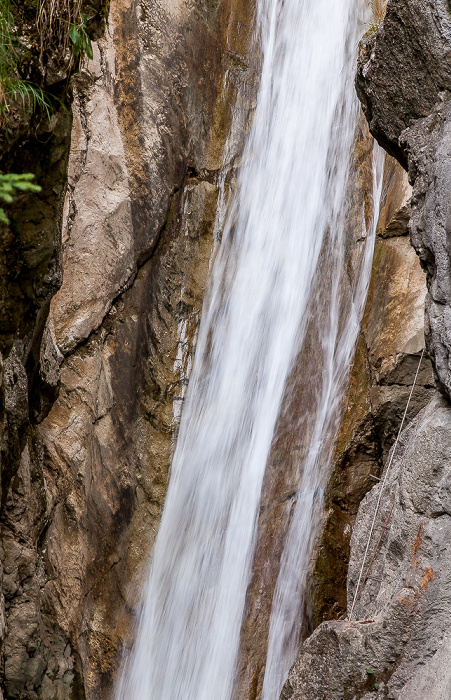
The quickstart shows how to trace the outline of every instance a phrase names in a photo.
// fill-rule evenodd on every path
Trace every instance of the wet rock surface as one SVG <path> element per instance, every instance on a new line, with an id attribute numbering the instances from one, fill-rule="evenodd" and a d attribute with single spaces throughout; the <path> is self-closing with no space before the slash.
<path id="1" fill-rule="evenodd" d="M 311 297 L 306 315 L 310 320 L 306 334 L 306 342 L 300 350 L 287 383 L 269 457 L 263 485 L 260 506 L 257 540 L 242 626 L 240 653 L 234 696 L 238 699 L 254 700 L 261 696 L 265 669 L 271 610 L 280 564 L 302 480 L 309 453 L 309 436 L 312 430 L 311 421 L 319 401 L 319 388 L 323 369 L 323 359 L 320 351 L 322 334 L 327 326 L 321 290 Z M 340 291 L 340 315 L 344 318 L 349 311 L 353 285 L 365 252 L 366 232 L 372 221 L 374 203 L 370 194 L 373 190 L 373 142 L 363 118 L 355 132 L 354 159 L 349 185 L 346 235 L 347 267 Z M 322 282 L 315 289 L 322 290 L 332 283 L 336 269 L 328 257 L 333 246 L 327 239 L 324 244 L 319 267 Z M 308 632 L 309 620 L 300 633 L 304 637 Z M 317 322 L 321 317 L 323 324 Z"/>
<path id="2" fill-rule="evenodd" d="M 400 235 L 387 237 L 386 231 L 394 221 L 401 221 L 411 196 L 406 174 L 392 158 L 386 157 L 383 191 L 370 286 L 348 390 L 343 417 L 337 439 L 331 475 L 326 494 L 326 509 L 323 530 L 315 549 L 311 574 L 309 578 L 307 612 L 310 632 L 325 620 L 337 618 L 345 614 L 347 602 L 347 575 L 351 535 L 360 502 L 380 476 L 401 422 L 424 343 L 424 300 L 426 292 L 425 277 L 407 235 L 407 228 L 398 228 Z M 406 419 L 411 420 L 428 402 L 434 391 L 434 383 L 430 361 L 424 357 Z"/>
<path id="3" fill-rule="evenodd" d="M 124 648 L 131 645 L 142 580 L 161 513 L 184 394 L 186 390 L 211 257 L 222 226 L 221 214 L 234 181 L 234 162 L 240 151 L 255 98 L 258 55 L 246 56 L 252 30 L 253 8 L 226 1 L 218 4 L 111 2 L 107 34 L 95 44 L 93 61 L 85 61 L 73 82 L 73 128 L 67 119 L 64 147 L 49 146 L 53 177 L 51 228 L 35 241 L 26 262 L 33 268 L 33 279 L 22 277 L 18 287 L 35 293 L 41 261 L 46 290 L 37 304 L 33 298 L 11 325 L 2 324 L 6 359 L 1 367 L 5 390 L 1 405 L 3 505 L 0 540 L 3 575 L 0 628 L 3 643 L 0 682 L 6 697 L 37 700 L 109 698 Z M 18 309 L 14 286 L 5 284 L 4 309 Z M 224 162 L 224 145 L 233 120 L 239 123 Z M 31 216 L 25 197 L 18 216 Z"/>
<path id="4" fill-rule="evenodd" d="M 391 517 L 356 605 L 352 621 L 324 622 L 306 641 L 281 695 L 282 699 L 321 698 L 341 699 L 383 697 L 392 700 L 412 700 L 424 694 L 435 700 L 447 697 L 449 690 L 449 648 L 448 604 L 450 585 L 450 571 L 448 495 L 451 413 L 448 402 L 436 394 L 403 433 L 388 477 L 369 550 L 373 555 L 390 511 Z M 348 609 L 349 613 L 381 484 L 377 485 L 367 495 L 361 504 L 352 537 L 348 584 Z"/>
<path id="5" fill-rule="evenodd" d="M 364 572 L 374 556 L 351 619 L 349 617 L 381 484 L 377 482 L 362 500 L 351 536 L 352 522 L 344 520 L 350 542 L 350 557 L 346 591 L 341 598 L 341 615 L 348 619 L 322 622 L 304 644 L 283 691 L 281 698 L 381 698 L 409 700 L 426 696 L 437 700 L 450 695 L 449 674 L 450 647 L 447 622 L 450 590 L 448 544 L 447 484 L 449 479 L 450 377 L 448 214 L 449 204 L 449 102 L 451 34 L 451 12 L 448 2 L 401 2 L 389 0 L 386 14 L 375 35 L 361 50 L 356 86 L 373 135 L 407 168 L 413 189 L 409 233 L 426 275 L 425 338 L 438 390 L 432 388 L 430 369 L 423 367 L 412 401 L 412 415 L 427 404 L 405 429 L 384 490 Z M 405 238 L 380 239 L 376 245 L 375 262 L 387 276 L 382 284 L 375 282 L 374 272 L 363 328 L 365 343 L 358 347 L 356 362 L 361 377 L 375 377 L 377 386 L 365 391 L 366 380 L 352 384 L 348 412 L 363 416 L 369 407 L 379 415 L 365 439 L 366 420 L 354 422 L 345 463 L 352 468 L 356 446 L 361 452 L 360 462 L 368 461 L 368 472 L 380 477 L 384 472 L 376 471 L 371 450 L 378 444 L 380 465 L 387 464 L 387 450 L 400 423 L 400 406 L 396 407 L 395 392 L 404 404 L 422 342 L 421 324 L 408 321 L 420 317 L 424 292 Z M 332 507 L 326 526 L 332 542 L 339 540 L 336 523 L 343 519 L 333 504 L 341 499 L 339 479 L 339 500 L 331 489 Z M 395 348 L 394 337 L 405 321 L 408 332 L 394 354 L 381 348 Z M 405 310 L 401 284 L 417 288 Z M 356 472 L 351 479 L 352 486 L 344 502 L 348 509 L 349 497 L 359 480 Z M 398 315 L 389 300 L 392 290 L 399 305 Z M 377 299 L 386 311 L 380 314 Z M 337 559 L 325 559 L 326 566 Z"/>

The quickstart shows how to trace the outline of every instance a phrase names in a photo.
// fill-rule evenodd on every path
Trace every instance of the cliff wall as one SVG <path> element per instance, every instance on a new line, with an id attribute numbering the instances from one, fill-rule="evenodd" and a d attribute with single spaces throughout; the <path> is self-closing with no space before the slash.
<path id="1" fill-rule="evenodd" d="M 161 4 L 111 1 L 105 35 L 93 44 L 93 60 L 84 59 L 71 81 L 73 124 L 70 113 L 62 111 L 63 131 L 55 123 L 43 147 L 35 145 L 35 160 L 26 164 L 43 187 L 43 196 L 21 200 L 12 226 L 4 231 L 5 283 L 2 287 L 3 343 L 2 465 L 3 507 L 1 515 L 0 555 L 3 566 L 1 593 L 1 685 L 5 698 L 55 699 L 110 698 L 125 642 L 130 643 L 143 575 L 160 517 L 183 397 L 186 387 L 212 250 L 221 230 L 220 213 L 233 185 L 235 159 L 241 148 L 256 95 L 258 55 L 248 51 L 253 31 L 253 3 L 166 2 Z M 26 260 L 18 269 L 11 267 L 11 249 Z M 7 167 L 17 170 L 19 155 L 11 153 Z M 50 197 L 44 228 L 38 225 L 47 202 Z M 18 315 L 18 301 L 25 297 L 28 306 Z M 224 150 L 233 123 L 237 127 Z"/>
<path id="2" fill-rule="evenodd" d="M 408 220 L 411 192 L 406 173 L 389 155 L 385 161 L 382 197 L 370 285 L 348 389 L 343 417 L 338 436 L 326 498 L 326 509 L 322 535 L 316 547 L 309 585 L 308 614 L 310 618 L 310 633 L 323 620 L 339 618 L 347 613 L 347 578 L 351 536 L 360 502 L 381 476 L 388 454 L 397 434 L 408 399 L 424 343 L 424 302 L 426 291 L 425 277 L 408 237 Z M 406 418 L 408 422 L 427 404 L 434 392 L 434 382 L 429 359 L 424 357 Z"/>
<path id="3" fill-rule="evenodd" d="M 3 168 L 35 171 L 43 194 L 21 196 L 11 211 L 11 225 L 0 232 L 1 464 L 0 558 L 2 563 L 0 625 L 0 697 L 36 700 L 109 699 L 121 659 L 131 641 L 141 585 L 162 510 L 179 417 L 189 375 L 208 271 L 239 165 L 239 157 L 256 99 L 259 58 L 253 35 L 253 3 L 166 0 L 162 3 L 111 0 L 105 32 L 92 20 L 93 58 L 59 73 L 48 62 L 43 85 L 59 85 L 70 76 L 71 111 L 58 110 L 48 126 L 16 123 L 4 148 Z M 349 601 L 369 510 L 378 490 L 371 487 L 381 475 L 405 405 L 423 343 L 425 278 L 407 238 L 411 192 L 402 168 L 387 157 L 384 178 L 384 203 L 379 222 L 371 285 L 327 495 L 323 532 L 315 549 L 308 586 L 306 636 L 324 620 L 341 617 L 346 609 L 346 573 L 350 555 Z M 378 617 L 389 638 L 372 656 L 363 650 L 380 628 L 340 622 L 322 624 L 305 644 L 284 692 L 299 697 L 346 697 L 344 687 L 365 693 L 369 682 L 365 668 L 374 668 L 388 692 L 397 692 L 418 666 L 405 664 L 391 682 L 392 646 L 404 625 L 423 641 L 431 628 L 419 626 L 429 593 L 437 584 L 435 561 L 446 538 L 425 551 L 427 565 L 421 564 L 428 519 L 446 515 L 446 467 L 446 402 L 436 397 L 430 366 L 425 358 L 409 412 L 410 434 L 434 448 L 419 468 L 405 439 L 410 479 L 398 492 L 396 464 L 386 497 L 396 501 L 392 522 L 397 524 L 418 483 L 426 483 L 404 529 L 394 531 L 392 549 L 412 590 L 409 612 L 391 628 L 380 614 L 376 589 L 364 589 L 356 614 Z M 428 347 L 443 392 L 448 393 L 447 344 L 446 210 L 446 95 L 411 97 L 396 125 L 372 104 L 373 84 L 367 77 L 359 88 L 373 133 L 404 166 L 409 157 L 414 188 L 411 234 L 428 274 Z M 238 697 L 258 698 L 263 675 L 269 606 L 274 584 L 274 569 L 266 566 L 266 541 L 284 537 L 278 528 L 289 502 L 278 480 L 289 475 L 297 447 L 292 425 L 281 425 L 266 482 L 254 576 L 248 595 L 248 612 L 243 629 Z M 362 50 L 361 75 L 383 59 L 377 43 L 398 41 L 383 26 L 396 26 L 400 3 L 392 2 L 376 39 Z M 371 155 L 371 143 L 363 127 L 355 150 L 363 185 Z M 347 663 L 335 650 L 347 625 L 358 632 Z M 430 464 L 441 484 L 432 507 L 427 477 Z M 407 78 L 413 67 L 405 64 L 401 88 L 393 77 L 393 94 L 413 89 Z M 442 63 L 447 59 L 441 35 L 432 42 Z M 421 18 L 425 3 L 415 3 L 424 30 L 438 21 Z M 370 218 L 372 204 L 358 200 L 352 204 Z M 300 361 L 296 386 L 307 388 Z M 385 548 L 380 549 L 388 568 L 395 566 Z M 447 29 L 445 7 L 439 3 L 439 18 Z M 383 598 L 384 611 L 394 604 L 394 595 Z M 409 546 L 420 539 L 413 561 Z M 438 220 L 440 231 L 427 238 Z M 444 89 L 443 76 L 433 84 Z"/>
<path id="4" fill-rule="evenodd" d="M 420 404 L 427 403 L 403 432 L 389 472 L 384 471 L 385 482 L 376 483 L 361 502 L 351 538 L 349 568 L 347 578 L 347 620 L 323 622 L 304 644 L 283 691 L 281 698 L 382 698 L 410 700 L 426 696 L 433 700 L 450 696 L 448 608 L 450 567 L 448 560 L 449 476 L 451 469 L 449 453 L 450 420 L 449 327 L 449 172 L 449 104 L 451 12 L 447 2 L 389 0 L 385 16 L 369 40 L 362 43 L 356 85 L 372 134 L 408 171 L 413 190 L 409 234 L 426 275 L 425 339 L 435 378 L 434 390 L 424 368 L 420 371 Z M 378 373 L 386 364 L 386 357 L 377 362 L 379 340 L 389 332 L 390 325 L 374 304 L 365 317 L 364 326 L 378 314 L 382 323 L 376 322 L 376 350 L 368 354 Z M 375 511 L 375 527 L 370 538 L 363 579 L 354 610 L 352 606 Z M 395 298 L 399 306 L 398 323 L 402 325 L 411 313 L 411 306 L 397 293 Z M 398 273 L 379 290 L 414 280 L 406 267 L 402 280 Z M 421 349 L 420 323 L 406 346 Z M 375 266 L 382 259 L 376 246 Z M 411 361 L 401 364 L 401 376 Z M 385 471 L 391 463 L 385 458 Z"/>

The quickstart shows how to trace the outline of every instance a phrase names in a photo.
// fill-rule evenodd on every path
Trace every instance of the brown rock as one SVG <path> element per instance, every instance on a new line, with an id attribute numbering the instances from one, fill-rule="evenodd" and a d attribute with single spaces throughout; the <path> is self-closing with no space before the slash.
<path id="1" fill-rule="evenodd" d="M 52 699 L 109 698 L 124 646 L 129 648 L 141 583 L 161 513 L 183 397 L 189 374 L 212 251 L 222 225 L 217 198 L 226 199 L 234 180 L 233 162 L 239 152 L 255 97 L 257 56 L 245 56 L 253 21 L 252 3 L 240 6 L 229 0 L 201 11 L 195 3 L 168 2 L 162 6 L 112 2 L 107 35 L 94 48 L 94 56 L 74 82 L 74 121 L 68 192 L 64 208 L 63 256 L 64 282 L 52 303 L 49 325 L 43 320 L 32 354 L 35 371 L 33 391 L 25 392 L 24 416 L 30 407 L 41 425 L 22 434 L 15 460 L 17 477 L 5 491 L 4 528 L 0 543 L 4 548 L 6 620 L 4 683 L 10 698 Z M 223 163 L 224 144 L 233 116 L 240 125 L 228 151 L 230 162 Z M 20 432 L 19 400 L 11 430 Z M 61 375 L 59 395 L 55 402 L 59 371 Z M 219 169 L 227 181 L 220 185 Z"/>
<path id="2" fill-rule="evenodd" d="M 281 697 L 294 700 L 321 700 L 325 697 L 335 700 L 358 697 L 367 700 L 375 696 L 376 684 L 379 695 L 390 699 L 411 700 L 426 696 L 434 700 L 441 700 L 450 694 L 449 667 L 450 652 L 448 618 L 449 578 L 449 499 L 448 495 L 450 407 L 437 393 L 403 433 L 399 449 L 390 472 L 370 545 L 370 552 L 376 555 L 356 607 L 353 621 L 326 622 L 320 625 L 305 643 L 288 679 Z M 348 613 L 350 608 L 373 516 L 380 485 L 376 485 L 362 503 L 352 538 L 349 580 Z M 375 553 L 383 524 L 391 510 L 390 526 Z"/>
<path id="3" fill-rule="evenodd" d="M 381 236 L 376 242 L 370 286 L 347 397 L 345 403 L 346 408 L 338 435 L 331 478 L 326 496 L 326 512 L 324 530 L 317 544 L 316 561 L 309 585 L 309 603 L 312 630 L 323 620 L 338 618 L 345 613 L 347 604 L 346 581 L 351 533 L 359 505 L 366 492 L 376 483 L 397 433 L 405 409 L 424 343 L 424 299 L 426 292 L 425 277 L 407 237 L 386 237 L 381 229 L 397 217 L 397 211 L 391 208 L 391 216 L 386 214 L 395 200 L 403 208 L 403 199 L 398 193 L 405 191 L 405 175 L 398 165 L 387 157 L 384 176 L 384 195 L 378 227 Z M 433 380 L 430 361 L 424 358 L 407 417 L 410 421 L 427 403 L 433 391 Z"/>
<path id="4" fill-rule="evenodd" d="M 410 198 L 411 200 L 412 188 L 408 181 L 407 173 L 403 169 L 393 158 L 386 158 L 385 162 L 383 182 L 383 189 L 381 197 L 380 211 L 377 229 L 377 235 L 386 238 L 397 236 L 407 235 L 411 209 Z"/>

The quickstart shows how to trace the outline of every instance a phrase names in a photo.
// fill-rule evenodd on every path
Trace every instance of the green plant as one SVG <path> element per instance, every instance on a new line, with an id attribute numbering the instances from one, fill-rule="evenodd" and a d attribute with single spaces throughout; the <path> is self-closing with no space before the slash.
<path id="1" fill-rule="evenodd" d="M 87 32 L 87 15 L 82 10 L 82 0 L 38 0 L 38 23 L 41 39 L 41 53 L 44 45 L 56 44 L 64 51 L 70 41 L 72 45 L 73 56 L 76 57 L 85 53 L 89 59 L 93 57 L 91 40 Z M 96 9 L 90 8 L 95 13 Z"/>
<path id="2" fill-rule="evenodd" d="M 37 24 L 41 41 L 41 51 L 44 46 L 55 45 L 55 44 L 64 50 L 68 45 L 70 26 L 79 22 L 81 11 L 82 0 L 38 0 L 37 9 Z"/>
<path id="3" fill-rule="evenodd" d="M 93 54 L 91 41 L 86 31 L 86 27 L 87 17 L 85 13 L 80 13 L 80 18 L 77 24 L 71 23 L 69 31 L 69 37 L 74 46 L 74 55 L 77 56 L 81 53 L 85 53 L 91 60 L 93 58 Z"/>
<path id="4" fill-rule="evenodd" d="M 369 677 L 374 677 L 374 689 L 377 690 L 378 690 L 379 686 L 379 684 L 376 673 L 374 670 L 370 669 L 366 669 L 366 673 L 367 673 Z"/>
<path id="5" fill-rule="evenodd" d="M 49 98 L 43 90 L 32 82 L 21 78 L 18 71 L 18 65 L 19 56 L 14 17 L 12 12 L 10 0 L 0 0 L 0 113 L 4 116 L 13 102 L 21 103 L 23 109 L 31 112 L 38 108 L 44 110 L 49 118 L 51 107 Z"/>
<path id="6" fill-rule="evenodd" d="M 74 57 L 84 53 L 91 59 L 93 55 L 91 40 L 87 33 L 87 15 L 81 11 L 82 0 L 38 0 L 38 13 L 37 17 L 41 40 L 41 53 L 45 44 L 57 44 L 63 51 L 71 41 Z"/>
<path id="7" fill-rule="evenodd" d="M 34 174 L 30 173 L 21 174 L 10 173 L 6 174 L 0 174 L 0 199 L 7 203 L 12 203 L 18 192 L 40 192 L 42 188 L 38 185 L 32 182 L 34 178 Z M 9 220 L 3 208 L 0 208 L 0 222 L 8 224 Z"/>

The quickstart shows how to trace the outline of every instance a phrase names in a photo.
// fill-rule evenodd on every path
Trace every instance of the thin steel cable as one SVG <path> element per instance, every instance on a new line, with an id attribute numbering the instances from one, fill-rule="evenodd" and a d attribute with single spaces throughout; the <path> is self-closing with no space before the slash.
<path id="1" fill-rule="evenodd" d="M 377 501 L 373 519 L 360 572 L 359 577 L 355 591 L 353 602 L 349 617 L 351 621 L 354 609 L 360 589 L 360 584 L 372 536 L 374 529 L 377 516 L 382 495 L 386 482 L 396 451 L 399 440 L 404 424 L 407 413 L 418 376 L 425 349 L 423 348 L 418 365 L 416 373 L 400 426 L 382 482 Z"/>
<path id="2" fill-rule="evenodd" d="M 355 599 L 355 603 L 358 600 L 360 593 L 364 587 L 370 571 L 374 560 L 376 556 L 383 537 L 385 533 L 388 528 L 388 524 L 395 505 L 395 501 L 394 500 L 389 514 L 387 518 L 383 528 L 378 542 L 364 577 L 359 590 L 358 589 L 357 595 Z"/>

